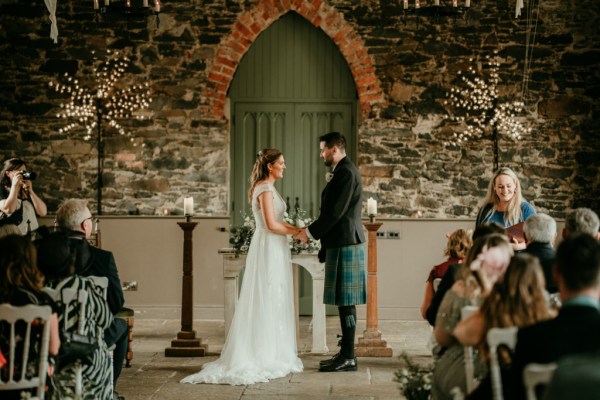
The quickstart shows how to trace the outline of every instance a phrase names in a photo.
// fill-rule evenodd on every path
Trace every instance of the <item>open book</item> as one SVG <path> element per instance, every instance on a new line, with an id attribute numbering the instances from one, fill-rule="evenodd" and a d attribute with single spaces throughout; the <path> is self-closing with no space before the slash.
<path id="1" fill-rule="evenodd" d="M 506 228 L 506 231 L 509 238 L 511 242 L 515 239 L 519 242 L 525 242 L 525 238 L 523 229 L 524 225 L 524 221 L 520 223 L 516 224 Z"/>

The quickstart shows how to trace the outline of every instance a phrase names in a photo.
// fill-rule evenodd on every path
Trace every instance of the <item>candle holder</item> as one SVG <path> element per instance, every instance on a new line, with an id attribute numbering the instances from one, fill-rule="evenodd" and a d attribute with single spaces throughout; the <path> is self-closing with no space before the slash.
<path id="1" fill-rule="evenodd" d="M 370 223 L 374 223 L 375 221 L 375 219 L 376 215 L 374 214 L 369 214 L 368 217 L 369 217 L 369 221 Z"/>
<path id="2" fill-rule="evenodd" d="M 192 215 L 188 214 L 185 214 L 185 217 L 186 223 L 190 223 L 192 218 Z"/>

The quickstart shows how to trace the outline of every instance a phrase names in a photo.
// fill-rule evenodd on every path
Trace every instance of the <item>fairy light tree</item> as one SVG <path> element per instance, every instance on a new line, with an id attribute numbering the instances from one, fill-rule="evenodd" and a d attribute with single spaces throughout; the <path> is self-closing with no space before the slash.
<path id="1" fill-rule="evenodd" d="M 494 165 L 494 171 L 499 168 L 499 143 L 500 135 L 503 134 L 513 140 L 520 140 L 525 135 L 531 134 L 531 130 L 515 118 L 523 110 L 524 104 L 520 101 L 514 101 L 502 102 L 499 96 L 498 85 L 500 81 L 498 70 L 500 65 L 496 55 L 493 59 L 487 56 L 487 70 L 479 71 L 470 65 L 465 75 L 459 70 L 463 87 L 459 88 L 451 88 L 448 99 L 444 103 L 450 105 L 453 110 L 457 111 L 457 115 L 451 114 L 451 119 L 461 125 L 466 127 L 463 131 L 453 132 L 453 140 L 445 144 L 456 147 L 469 141 L 490 137 L 493 143 Z M 473 58 L 468 61 L 473 62 Z"/>
<path id="2" fill-rule="evenodd" d="M 125 129 L 119 121 L 130 119 L 145 119 L 150 117 L 144 111 L 151 103 L 149 84 L 132 84 L 123 81 L 130 62 L 129 58 L 109 50 L 105 59 L 101 60 L 95 57 L 93 62 L 89 86 L 82 84 L 80 80 L 66 73 L 60 81 L 50 81 L 49 86 L 59 94 L 70 96 L 67 101 L 60 104 L 61 110 L 56 117 L 69 121 L 67 125 L 58 132 L 66 133 L 83 129 L 85 131 L 83 139 L 87 141 L 91 140 L 96 132 L 96 140 L 98 157 L 97 170 L 97 214 L 102 215 L 102 201 L 104 150 L 104 144 L 106 133 L 110 131 L 129 137 L 133 146 L 137 146 L 138 142 L 131 132 Z"/>

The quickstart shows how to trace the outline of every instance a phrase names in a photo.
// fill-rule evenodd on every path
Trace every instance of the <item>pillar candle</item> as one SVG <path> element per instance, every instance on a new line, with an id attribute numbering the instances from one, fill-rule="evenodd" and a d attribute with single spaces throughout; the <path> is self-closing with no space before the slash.
<path id="1" fill-rule="evenodd" d="M 377 215 L 377 201 L 370 197 L 367 201 L 367 213 L 370 217 L 372 214 L 373 216 Z"/>
<path id="2" fill-rule="evenodd" d="M 109 6 L 110 4 L 110 0 L 104 0 L 104 4 L 105 6 Z"/>
<path id="3" fill-rule="evenodd" d="M 160 0 L 155 0 L 155 12 L 160 12 Z"/>
<path id="4" fill-rule="evenodd" d="M 415 8 L 420 8 L 420 2 L 419 0 L 415 0 Z"/>
<path id="5" fill-rule="evenodd" d="M 439 0 L 434 0 L 434 4 L 435 6 L 439 6 L 440 5 Z"/>
<path id="6" fill-rule="evenodd" d="M 99 8 L 99 0 L 93 0 L 93 2 L 94 10 L 98 10 Z"/>
<path id="7" fill-rule="evenodd" d="M 143 7 L 148 7 L 148 0 L 143 0 Z"/>
<path id="8" fill-rule="evenodd" d="M 470 0 L 465 0 L 465 7 L 470 7 Z"/>
<path id="9" fill-rule="evenodd" d="M 193 197 L 185 197 L 184 200 L 184 215 L 190 215 L 190 216 L 194 215 L 194 206 Z"/>
<path id="10" fill-rule="evenodd" d="M 452 6 L 455 7 L 457 7 L 458 3 L 457 5 L 458 0 L 453 0 L 452 2 Z"/>
<path id="11" fill-rule="evenodd" d="M 403 3 L 403 7 L 404 9 L 408 9 L 408 0 L 404 0 Z"/>

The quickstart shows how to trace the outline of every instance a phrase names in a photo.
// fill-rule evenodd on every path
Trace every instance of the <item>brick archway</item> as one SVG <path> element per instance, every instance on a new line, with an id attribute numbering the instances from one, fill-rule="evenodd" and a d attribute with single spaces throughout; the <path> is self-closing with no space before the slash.
<path id="1" fill-rule="evenodd" d="M 315 26 L 323 30 L 333 41 L 337 46 L 348 64 L 355 82 L 359 103 L 363 114 L 368 114 L 374 105 L 385 103 L 383 92 L 372 61 L 362 40 L 352 27 L 344 19 L 342 14 L 321 0 L 260 0 L 255 8 L 242 14 L 233 26 L 231 34 L 223 39 L 217 49 L 213 63 L 209 71 L 205 95 L 209 100 L 210 109 L 213 115 L 217 117 L 223 116 L 227 92 L 240 61 L 261 32 L 268 28 L 273 22 L 289 11 L 295 11 Z"/>

